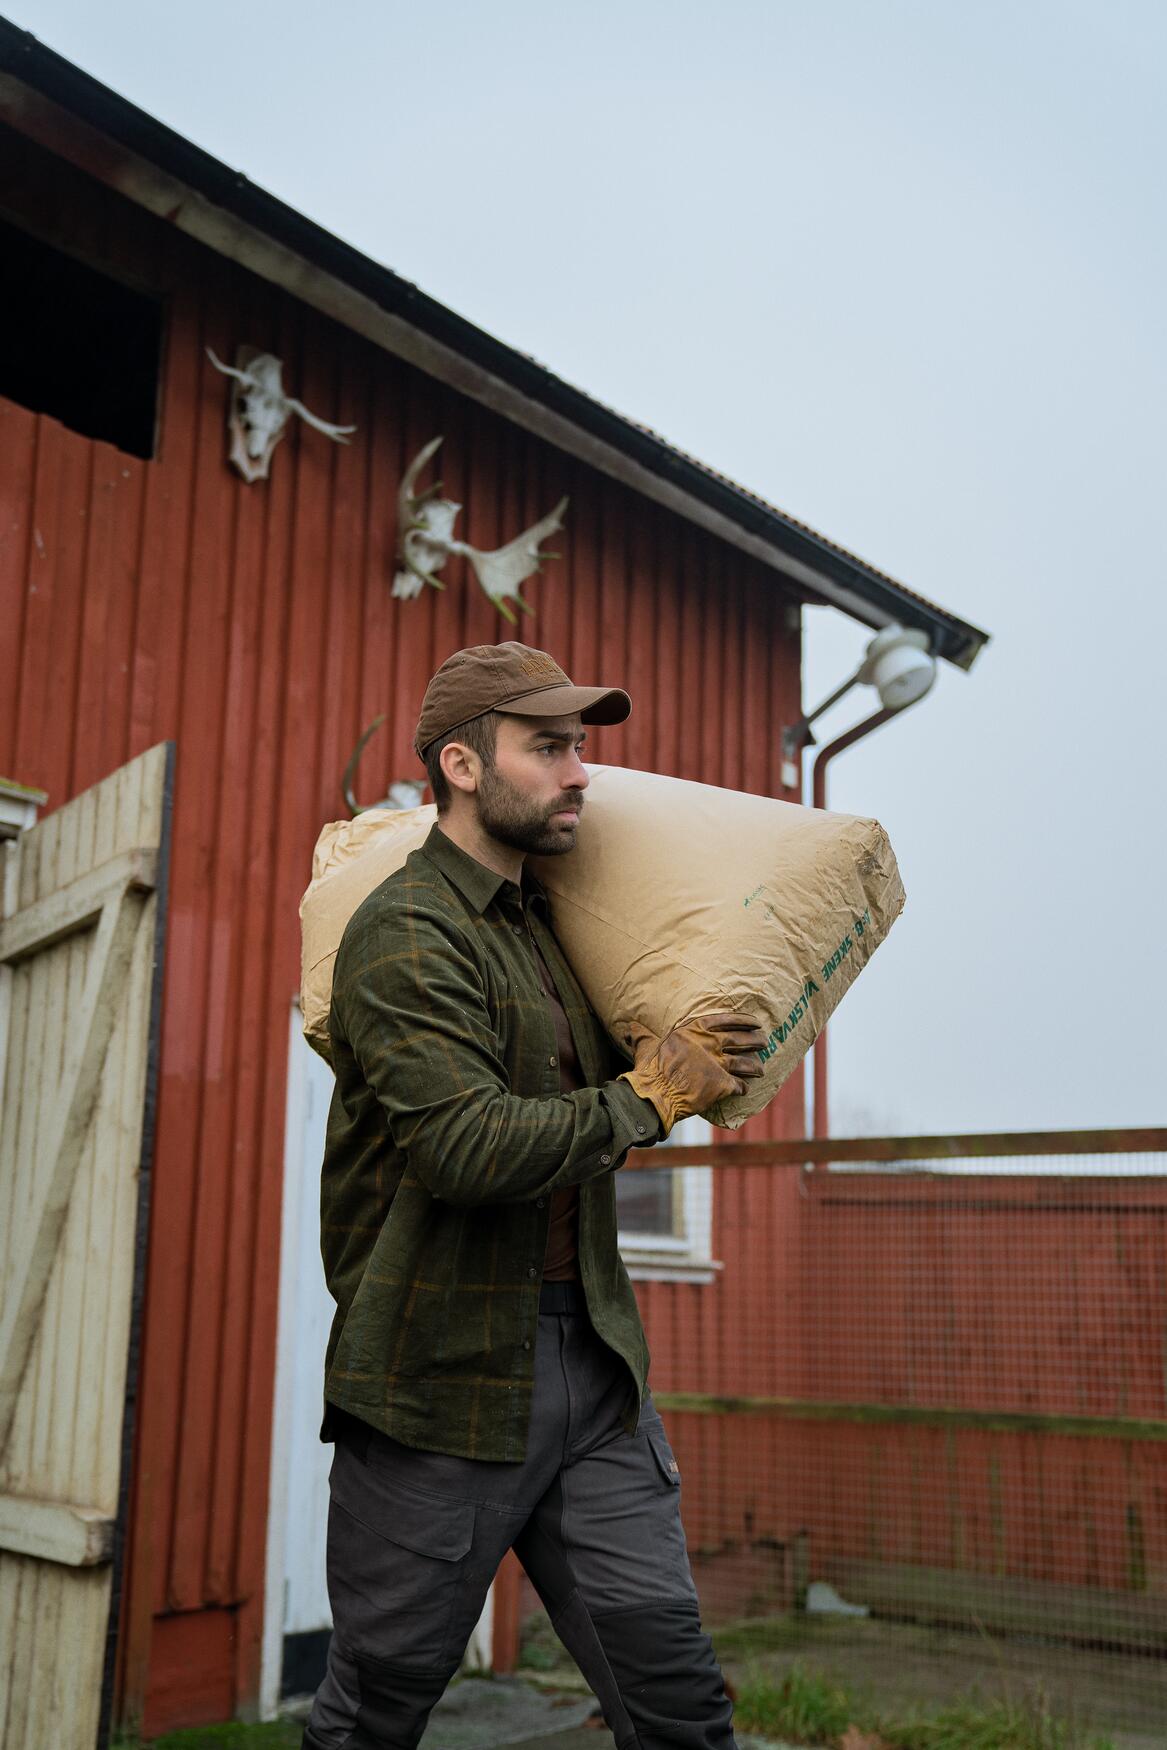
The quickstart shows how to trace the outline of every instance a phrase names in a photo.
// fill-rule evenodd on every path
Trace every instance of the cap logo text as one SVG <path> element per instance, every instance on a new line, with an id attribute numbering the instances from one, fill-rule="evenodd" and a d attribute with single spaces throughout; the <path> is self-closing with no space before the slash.
<path id="1" fill-rule="evenodd" d="M 546 657 L 534 656 L 525 656 L 520 659 L 519 665 L 524 675 L 535 680 L 545 680 L 553 683 L 559 681 L 561 677 L 558 667 Z"/>

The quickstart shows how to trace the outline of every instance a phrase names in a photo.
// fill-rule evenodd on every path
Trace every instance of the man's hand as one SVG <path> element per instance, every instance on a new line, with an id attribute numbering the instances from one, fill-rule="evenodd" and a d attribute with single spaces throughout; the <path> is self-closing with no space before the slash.
<path id="1" fill-rule="evenodd" d="M 626 1036 L 636 1064 L 625 1076 L 639 1096 L 650 1101 L 658 1110 L 666 1137 L 679 1119 L 703 1112 L 727 1096 L 744 1093 L 746 1081 L 761 1076 L 763 1066 L 758 1054 L 768 1041 L 754 1019 L 726 1012 L 697 1017 L 660 1039 L 638 1025 Z"/>

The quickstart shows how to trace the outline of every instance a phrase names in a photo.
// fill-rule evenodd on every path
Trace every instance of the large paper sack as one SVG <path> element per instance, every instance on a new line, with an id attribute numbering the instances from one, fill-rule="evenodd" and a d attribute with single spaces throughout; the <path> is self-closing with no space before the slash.
<path id="1" fill-rule="evenodd" d="M 888 838 L 877 822 L 617 767 L 592 767 L 576 851 L 531 861 L 549 894 L 555 932 L 597 1014 L 621 1046 L 633 1021 L 661 1035 L 697 1014 L 728 1010 L 756 1017 L 768 1037 L 762 1076 L 705 1114 L 713 1123 L 733 1130 L 769 1103 L 800 1060 L 903 907 L 903 889 Z M 345 924 L 359 903 L 423 841 L 436 814 L 428 807 L 397 813 L 375 811 L 323 830 L 314 861 L 314 879 L 300 906 L 304 929 L 303 1021 L 309 1041 L 326 1054 L 332 964 Z"/>
<path id="2" fill-rule="evenodd" d="M 755 1016 L 768 1036 L 762 1076 L 705 1114 L 715 1125 L 734 1130 L 773 1099 L 901 911 L 905 895 L 890 843 L 877 822 L 632 770 L 592 767 L 576 851 L 567 857 L 534 859 L 531 865 L 548 891 L 557 936 L 597 1014 L 620 1044 L 634 1020 L 660 1035 L 698 1014 L 724 1010 Z"/>

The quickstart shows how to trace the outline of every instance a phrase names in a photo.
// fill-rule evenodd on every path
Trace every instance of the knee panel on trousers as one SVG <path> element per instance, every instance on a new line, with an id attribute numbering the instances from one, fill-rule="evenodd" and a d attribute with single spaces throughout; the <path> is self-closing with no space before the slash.
<path id="1" fill-rule="evenodd" d="M 413 1750 L 422 1735 L 432 1709 L 445 1690 L 456 1669 L 416 1670 L 386 1662 L 368 1661 L 359 1658 L 348 1661 L 348 1673 L 355 1678 L 360 1701 L 351 1729 L 338 1742 L 333 1738 L 325 1740 L 314 1735 L 311 1726 L 306 1730 L 301 1750 Z"/>
<path id="2" fill-rule="evenodd" d="M 595 1615 L 594 1626 L 642 1750 L 734 1750 L 731 1706 L 709 1637 L 702 1631 L 696 1607 L 684 1601 L 664 1601 L 652 1606 Z"/>

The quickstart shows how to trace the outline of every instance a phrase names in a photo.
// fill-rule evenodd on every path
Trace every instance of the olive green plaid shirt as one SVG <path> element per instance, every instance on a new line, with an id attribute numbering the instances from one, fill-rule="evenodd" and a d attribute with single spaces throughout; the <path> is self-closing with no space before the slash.
<path id="1" fill-rule="evenodd" d="M 579 1262 L 590 1318 L 600 1337 L 627 1361 L 631 1375 L 629 1418 L 636 1414 L 647 1374 L 647 1348 L 634 1295 L 618 1251 L 614 1173 L 630 1147 L 660 1138 L 658 1115 L 618 1074 L 613 1051 L 551 932 L 543 890 L 526 874 L 521 888 L 468 856 L 435 825 L 424 846 L 362 904 L 347 926 L 335 964 L 330 1029 L 336 1084 L 329 1115 L 322 1179 L 322 1251 L 328 1285 L 337 1305 L 326 1361 L 325 1399 L 408 1445 L 485 1460 L 516 1461 L 525 1455 L 541 1278 L 553 1191 L 579 1184 Z M 586 1087 L 562 1095 L 553 1020 L 537 967 L 532 937 L 545 957 L 563 1004 Z"/>

